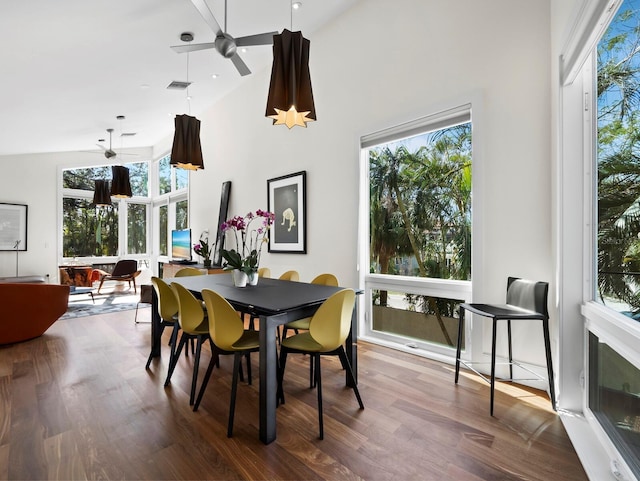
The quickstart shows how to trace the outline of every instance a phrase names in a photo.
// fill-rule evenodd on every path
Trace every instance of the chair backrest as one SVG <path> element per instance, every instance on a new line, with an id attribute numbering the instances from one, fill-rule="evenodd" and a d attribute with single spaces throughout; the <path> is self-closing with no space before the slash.
<path id="1" fill-rule="evenodd" d="M 264 267 L 258 269 L 258 276 L 261 277 L 266 278 L 270 278 L 271 276 L 271 272 L 270 268 Z"/>
<path id="2" fill-rule="evenodd" d="M 138 269 L 137 268 L 137 260 L 133 259 L 125 259 L 117 261 L 117 262 L 110 276 L 121 276 L 135 273 Z"/>
<path id="3" fill-rule="evenodd" d="M 179 307 L 178 316 L 180 326 L 186 333 L 195 333 L 197 329 L 203 322 L 205 314 L 201 303 L 191 292 L 181 285 L 174 282 L 170 286 L 177 298 Z"/>
<path id="4" fill-rule="evenodd" d="M 334 294 L 325 300 L 310 320 L 309 329 L 309 333 L 313 339 L 322 346 L 324 351 L 333 351 L 345 342 L 351 326 L 351 321 L 355 300 L 355 292 L 351 289 L 344 289 Z"/>
<path id="5" fill-rule="evenodd" d="M 186 267 L 178 270 L 174 275 L 174 277 L 179 277 L 196 276 L 202 275 L 206 274 L 202 271 L 196 268 L 192 267 Z"/>
<path id="6" fill-rule="evenodd" d="M 294 270 L 290 270 L 285 272 L 278 278 L 281 280 L 295 281 L 299 281 L 299 273 Z"/>
<path id="7" fill-rule="evenodd" d="M 150 278 L 158 299 L 158 312 L 161 318 L 165 321 L 172 321 L 173 316 L 177 314 L 179 308 L 177 299 L 174 293 L 169 286 L 160 278 L 154 276 Z"/>
<path id="8" fill-rule="evenodd" d="M 218 348 L 229 351 L 233 351 L 233 346 L 240 338 L 244 331 L 244 323 L 236 311 L 229 303 L 226 299 L 213 290 L 207 289 L 202 289 L 202 296 L 206 306 L 209 322 L 209 330 L 211 339 Z"/>
<path id="9" fill-rule="evenodd" d="M 544 282 L 527 280 L 513 277 L 509 277 L 507 285 L 506 303 L 512 305 L 526 309 L 532 310 L 547 318 L 549 317 L 547 305 L 548 293 L 548 283 Z"/>
<path id="10" fill-rule="evenodd" d="M 336 276 L 332 274 L 328 273 L 324 273 L 317 276 L 310 282 L 313 284 L 324 285 L 337 287 L 339 284 Z"/>

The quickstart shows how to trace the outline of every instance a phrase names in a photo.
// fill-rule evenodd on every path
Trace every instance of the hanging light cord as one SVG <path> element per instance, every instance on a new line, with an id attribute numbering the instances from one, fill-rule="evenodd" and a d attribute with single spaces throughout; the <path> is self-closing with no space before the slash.
<path id="1" fill-rule="evenodd" d="M 186 61 L 186 75 L 187 79 L 186 79 L 188 86 L 187 84 L 186 91 L 186 97 L 188 108 L 188 114 L 191 115 L 190 104 L 191 106 L 190 102 L 191 98 L 189 94 L 189 52 L 187 52 Z"/>
<path id="2" fill-rule="evenodd" d="M 290 31 L 294 32 L 293 31 L 293 0 L 291 0 L 290 3 Z"/>

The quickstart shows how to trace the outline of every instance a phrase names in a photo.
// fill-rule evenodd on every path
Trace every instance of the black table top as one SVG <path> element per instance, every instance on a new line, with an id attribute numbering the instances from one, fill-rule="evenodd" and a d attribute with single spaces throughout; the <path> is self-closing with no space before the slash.
<path id="1" fill-rule="evenodd" d="M 334 293 L 345 288 L 267 278 L 260 278 L 256 286 L 234 287 L 231 273 L 219 274 L 183 277 L 167 279 L 168 283 L 177 282 L 196 294 L 206 288 L 217 292 L 237 308 L 241 307 L 265 315 L 271 315 L 311 306 L 319 305 Z"/>

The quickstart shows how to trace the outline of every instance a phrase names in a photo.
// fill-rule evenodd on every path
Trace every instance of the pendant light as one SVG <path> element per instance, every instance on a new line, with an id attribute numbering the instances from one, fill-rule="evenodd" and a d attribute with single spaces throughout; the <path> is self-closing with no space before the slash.
<path id="1" fill-rule="evenodd" d="M 196 118 L 191 116 L 189 89 L 189 52 L 187 52 L 187 78 L 186 97 L 189 114 L 176 115 L 175 120 L 175 131 L 171 154 L 170 163 L 173 167 L 189 170 L 193 170 L 204 169 L 204 165 L 200 140 L 200 121 Z M 182 33 L 180 39 L 186 42 L 191 42 L 193 39 L 193 35 L 189 33 Z"/>
<path id="2" fill-rule="evenodd" d="M 274 120 L 272 125 L 285 125 L 290 129 L 297 125 L 305 128 L 308 121 L 316 121 L 316 115 L 308 63 L 309 59 L 310 41 L 302 36 L 301 31 L 295 32 L 285 29 L 279 34 L 273 36 L 273 63 L 265 116 Z M 291 4 L 291 29 L 293 30 L 292 23 L 293 13 L 293 4 Z"/>
<path id="3" fill-rule="evenodd" d="M 93 182 L 95 182 L 95 187 L 93 199 L 92 203 L 97 207 L 108 206 L 112 205 L 110 194 L 110 186 L 108 180 L 97 179 Z"/>
<path id="4" fill-rule="evenodd" d="M 120 165 L 112 165 L 111 196 L 118 198 L 128 198 L 132 197 L 132 191 L 130 183 L 129 169 Z M 125 118 L 122 114 L 116 117 L 120 121 L 121 139 L 121 156 L 122 154 L 122 122 Z"/>
<path id="5" fill-rule="evenodd" d="M 129 169 L 123 166 L 115 165 L 112 168 L 112 175 L 111 188 L 110 190 L 111 196 L 118 198 L 128 198 L 132 197 L 132 191 L 130 183 Z"/>

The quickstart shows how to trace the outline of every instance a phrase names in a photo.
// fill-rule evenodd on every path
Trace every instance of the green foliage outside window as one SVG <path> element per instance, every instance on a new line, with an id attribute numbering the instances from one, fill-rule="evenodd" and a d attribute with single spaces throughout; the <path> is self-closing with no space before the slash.
<path id="1" fill-rule="evenodd" d="M 370 173 L 370 234 L 371 272 L 437 278 L 469 280 L 471 275 L 471 123 L 466 123 L 402 141 L 374 148 L 369 151 Z"/>
<path id="2" fill-rule="evenodd" d="M 640 312 L 640 242 L 638 234 L 640 230 L 640 17 L 640 0 L 625 0 L 597 47 L 597 172 L 597 236 L 598 296 L 602 302 L 617 310 L 631 314 Z"/>
<path id="3" fill-rule="evenodd" d="M 63 198 L 63 257 L 115 256 L 118 252 L 118 211 L 112 207 L 103 207 L 96 209 L 89 200 L 70 198 Z"/>
<path id="4" fill-rule="evenodd" d="M 128 254 L 143 254 L 147 252 L 147 248 L 146 244 L 147 238 L 146 225 L 147 227 L 147 206 L 144 204 L 128 204 L 127 222 L 128 226 L 127 232 L 128 236 Z"/>

